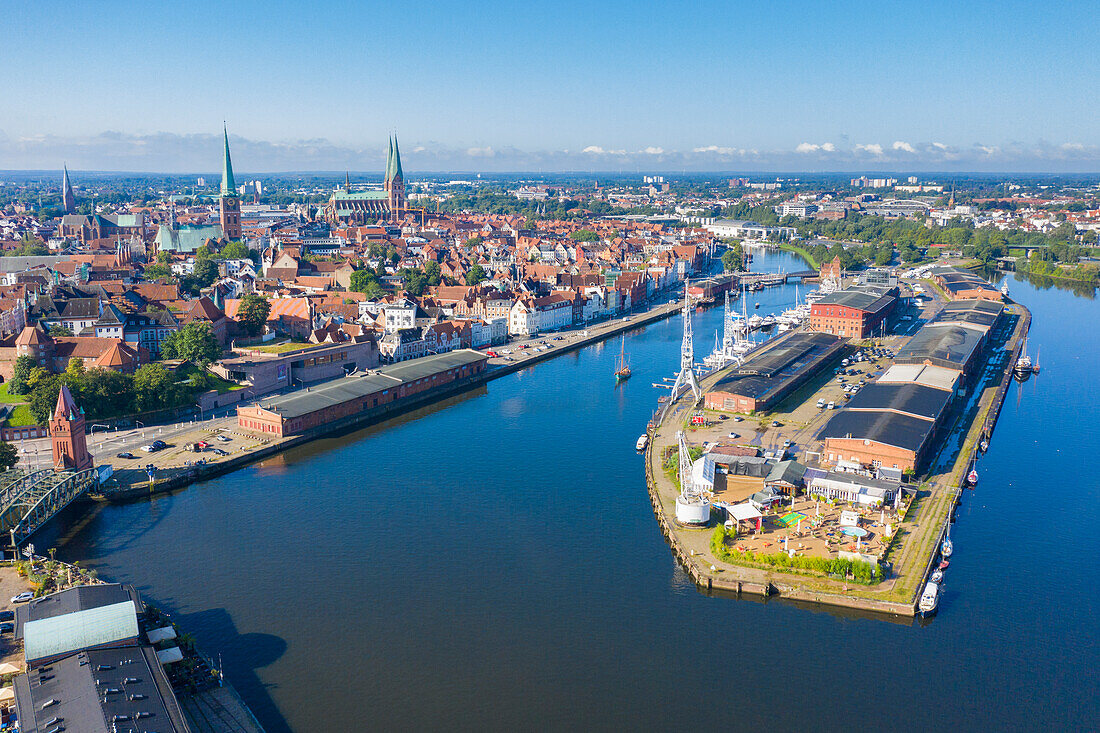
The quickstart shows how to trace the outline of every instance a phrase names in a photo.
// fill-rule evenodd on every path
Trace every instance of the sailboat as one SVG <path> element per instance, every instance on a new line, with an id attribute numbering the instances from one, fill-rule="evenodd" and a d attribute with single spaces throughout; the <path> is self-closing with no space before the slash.
<path id="1" fill-rule="evenodd" d="M 941 556 L 945 559 L 950 558 L 953 553 L 953 544 L 950 538 L 950 518 L 948 518 L 945 529 L 945 535 L 941 547 Z"/>
<path id="2" fill-rule="evenodd" d="M 615 373 L 616 383 L 620 383 L 630 378 L 632 373 L 626 362 L 625 355 L 625 333 L 622 338 L 620 356 L 617 365 L 617 369 Z"/>
<path id="3" fill-rule="evenodd" d="M 1022 353 L 1013 367 L 1014 374 L 1018 379 L 1023 380 L 1033 372 L 1033 364 L 1027 353 L 1027 340 L 1025 336 L 1023 344 Z"/>

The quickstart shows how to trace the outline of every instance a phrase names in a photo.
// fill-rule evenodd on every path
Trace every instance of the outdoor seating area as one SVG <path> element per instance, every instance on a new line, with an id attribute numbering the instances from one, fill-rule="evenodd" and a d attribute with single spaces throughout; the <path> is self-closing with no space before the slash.
<path id="1" fill-rule="evenodd" d="M 899 525 L 899 516 L 891 509 L 877 510 L 857 509 L 844 505 L 832 505 L 827 502 L 801 496 L 774 506 L 764 511 L 759 521 L 743 521 L 738 512 L 739 506 L 730 507 L 729 514 L 737 529 L 737 539 L 730 544 L 736 551 L 769 554 L 784 551 L 802 556 L 834 558 L 842 551 L 880 556 L 885 552 L 892 530 Z M 853 514 L 857 523 L 852 524 Z"/>

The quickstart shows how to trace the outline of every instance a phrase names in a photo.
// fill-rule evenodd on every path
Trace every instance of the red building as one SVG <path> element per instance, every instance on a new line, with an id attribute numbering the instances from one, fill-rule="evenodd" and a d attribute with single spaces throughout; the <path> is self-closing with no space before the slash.
<path id="1" fill-rule="evenodd" d="M 809 330 L 840 336 L 846 338 L 866 338 L 877 332 L 885 320 L 892 312 L 897 302 L 896 289 L 889 290 L 849 288 L 845 290 L 834 292 L 812 305 L 808 326 Z"/>
<path id="2" fill-rule="evenodd" d="M 85 421 L 83 413 L 77 406 L 67 386 L 63 385 L 60 392 L 54 414 L 49 425 L 52 442 L 52 454 L 55 471 L 69 470 L 80 471 L 93 467 L 93 460 L 87 449 L 85 433 Z"/>

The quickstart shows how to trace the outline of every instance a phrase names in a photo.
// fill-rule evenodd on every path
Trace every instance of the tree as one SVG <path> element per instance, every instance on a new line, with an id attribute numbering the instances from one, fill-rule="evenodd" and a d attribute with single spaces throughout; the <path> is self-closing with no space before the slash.
<path id="1" fill-rule="evenodd" d="M 172 375 L 162 366 L 158 364 L 146 364 L 138 369 L 133 376 L 133 386 L 135 405 L 138 412 L 145 412 L 179 405 L 187 395 L 181 386 L 176 383 Z"/>
<path id="2" fill-rule="evenodd" d="M 208 287 L 217 279 L 218 273 L 218 267 L 216 262 L 208 258 L 196 260 L 191 278 L 200 289 Z"/>
<path id="3" fill-rule="evenodd" d="M 599 241 L 600 237 L 594 231 L 587 229 L 580 229 L 569 235 L 574 240 L 580 242 L 590 242 Z"/>
<path id="4" fill-rule="evenodd" d="M 18 460 L 18 456 L 17 449 L 10 443 L 6 441 L 0 440 L 0 468 L 7 470 L 16 464 Z"/>
<path id="5" fill-rule="evenodd" d="M 55 324 L 50 326 L 48 332 L 51 337 L 70 337 L 74 335 L 73 331 L 69 328 L 60 324 Z"/>
<path id="6" fill-rule="evenodd" d="M 237 321 L 248 335 L 255 336 L 262 333 L 270 311 L 270 303 L 267 298 L 250 292 L 241 299 L 236 317 Z M 351 276 L 354 280 L 355 273 Z"/>
<path id="7" fill-rule="evenodd" d="M 368 269 L 361 269 L 353 272 L 350 277 L 350 290 L 362 293 L 372 300 L 382 297 L 386 294 L 386 290 L 379 280 L 378 274 Z"/>
<path id="8" fill-rule="evenodd" d="M 17 395 L 26 394 L 29 390 L 28 380 L 32 370 L 37 366 L 34 358 L 28 355 L 21 355 L 15 360 L 12 377 L 9 381 L 8 394 Z"/>
<path id="9" fill-rule="evenodd" d="M 70 359 L 66 367 L 65 374 L 65 382 L 78 391 L 82 386 L 86 373 L 83 358 L 76 357 Z"/>
<path id="10" fill-rule="evenodd" d="M 402 272 L 403 283 L 406 291 L 413 295 L 418 296 L 422 295 L 427 285 L 426 278 L 421 271 L 409 268 L 405 268 Z"/>
<path id="11" fill-rule="evenodd" d="M 743 255 L 740 243 L 732 245 L 721 257 L 721 261 L 726 272 L 737 272 L 743 270 Z"/>
<path id="12" fill-rule="evenodd" d="M 246 245 L 238 241 L 228 243 L 221 251 L 220 257 L 227 259 L 250 259 L 250 251 Z"/>
<path id="13" fill-rule="evenodd" d="M 151 281 L 172 276 L 172 271 L 168 265 L 159 263 L 147 265 L 144 271 L 144 275 L 146 279 Z"/>
<path id="14" fill-rule="evenodd" d="M 62 384 L 62 377 L 55 375 L 49 375 L 35 385 L 30 393 L 29 404 L 29 410 L 37 425 L 44 425 L 48 423 L 55 407 Z"/>
<path id="15" fill-rule="evenodd" d="M 134 407 L 134 392 L 133 379 L 130 375 L 104 368 L 92 368 L 85 373 L 81 387 L 74 391 L 74 396 L 84 408 L 89 417 L 95 419 L 133 413 Z"/>
<path id="16" fill-rule="evenodd" d="M 164 358 L 189 360 L 204 366 L 218 359 L 222 351 L 212 330 L 210 324 L 196 321 L 188 324 L 174 333 L 169 334 L 161 343 L 161 353 Z"/>
<path id="17" fill-rule="evenodd" d="M 436 286 L 440 284 L 441 280 L 441 268 L 438 262 L 430 260 L 425 263 L 423 270 L 427 280 L 427 284 L 430 286 Z"/>
<path id="18" fill-rule="evenodd" d="M 487 275 L 481 265 L 476 264 L 466 273 L 466 284 L 470 286 L 474 286 L 487 279 Z"/>

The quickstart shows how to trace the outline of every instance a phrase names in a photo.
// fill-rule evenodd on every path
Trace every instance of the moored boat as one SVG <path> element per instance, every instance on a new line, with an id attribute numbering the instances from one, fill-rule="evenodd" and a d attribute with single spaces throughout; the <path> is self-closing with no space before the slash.
<path id="1" fill-rule="evenodd" d="M 930 580 L 925 587 L 918 604 L 918 611 L 921 617 L 926 617 L 932 615 L 936 612 L 938 606 L 939 590 L 940 592 L 939 584 Z"/>
<path id="2" fill-rule="evenodd" d="M 621 343 L 621 351 L 617 366 L 617 371 L 615 372 L 616 382 L 620 383 L 631 377 L 631 371 L 625 360 L 625 333 Z"/>
<path id="3" fill-rule="evenodd" d="M 937 568 L 931 575 L 931 580 L 937 584 L 942 583 L 944 576 L 944 571 Z"/>
<path id="4" fill-rule="evenodd" d="M 648 442 L 648 434 L 642 434 L 638 439 L 636 443 L 636 450 L 641 451 L 645 450 Z"/>

